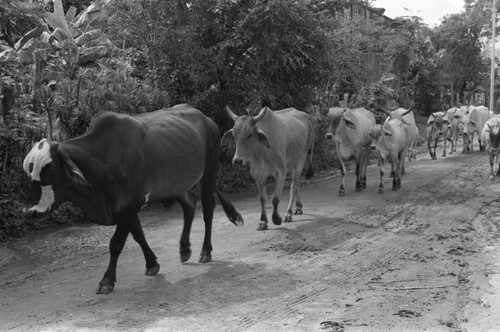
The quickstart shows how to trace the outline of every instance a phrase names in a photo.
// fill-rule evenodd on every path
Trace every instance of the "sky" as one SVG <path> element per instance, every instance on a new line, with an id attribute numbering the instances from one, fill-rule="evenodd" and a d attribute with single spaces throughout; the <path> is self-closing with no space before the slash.
<path id="1" fill-rule="evenodd" d="M 422 18 L 424 23 L 428 24 L 431 28 L 440 24 L 440 19 L 446 15 L 463 12 L 464 2 L 461 0 L 374 0 L 372 6 L 375 7 L 385 8 L 386 10 L 384 14 L 390 18 L 394 18 L 400 16 L 418 16 Z"/>

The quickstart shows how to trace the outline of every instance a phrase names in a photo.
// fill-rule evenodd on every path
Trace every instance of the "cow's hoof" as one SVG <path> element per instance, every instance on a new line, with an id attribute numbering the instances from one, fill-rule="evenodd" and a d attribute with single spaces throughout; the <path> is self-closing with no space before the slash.
<path id="1" fill-rule="evenodd" d="M 432 159 L 435 160 L 437 159 L 436 156 L 432 156 Z"/>
<path id="2" fill-rule="evenodd" d="M 257 228 L 258 231 L 263 231 L 268 229 L 268 227 L 267 223 L 259 223 L 258 227 Z"/>
<path id="3" fill-rule="evenodd" d="M 303 213 L 303 212 L 302 208 L 296 208 L 294 214 L 297 215 L 302 215 Z"/>
<path id="4" fill-rule="evenodd" d="M 355 190 L 357 191 L 355 192 L 361 192 L 363 188 L 360 186 L 356 186 Z"/>
<path id="5" fill-rule="evenodd" d="M 384 193 L 384 189 L 378 189 L 378 191 L 376 191 L 380 194 L 383 194 Z"/>
<path id="6" fill-rule="evenodd" d="M 152 276 L 156 275 L 159 271 L 160 270 L 160 266 L 157 262 L 154 266 L 150 267 L 146 267 L 145 275 L 148 276 Z"/>
<path id="7" fill-rule="evenodd" d="M 103 284 L 102 280 L 98 285 L 97 289 L 96 290 L 96 294 L 108 294 L 112 292 L 114 288 L 114 283 L 108 284 Z"/>
<path id="8" fill-rule="evenodd" d="M 277 225 L 281 225 L 282 222 L 282 218 L 279 216 L 273 216 L 272 218 L 273 224 Z"/>
<path id="9" fill-rule="evenodd" d="M 290 215 L 286 215 L 284 221 L 286 223 L 288 223 L 292 222 L 292 216 Z"/>
<path id="10" fill-rule="evenodd" d="M 180 258 L 182 263 L 183 263 L 189 260 L 191 256 L 191 250 L 189 249 L 181 249 L 180 254 Z"/>
<path id="11" fill-rule="evenodd" d="M 345 191 L 344 190 L 340 190 L 338 194 L 338 196 L 345 196 Z"/>
<path id="12" fill-rule="evenodd" d="M 397 191 L 401 188 L 398 186 L 393 186 L 392 189 L 393 191 Z"/>
<path id="13" fill-rule="evenodd" d="M 210 253 L 206 253 L 202 252 L 200 255 L 199 262 L 202 263 L 209 263 L 212 259 L 212 257 Z"/>
<path id="14" fill-rule="evenodd" d="M 489 181 L 494 181 L 494 176 L 490 175 L 489 177 Z"/>

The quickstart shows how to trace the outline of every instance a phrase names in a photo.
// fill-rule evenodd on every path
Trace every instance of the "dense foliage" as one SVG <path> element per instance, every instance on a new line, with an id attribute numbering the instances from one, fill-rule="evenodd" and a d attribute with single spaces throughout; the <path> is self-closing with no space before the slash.
<path id="1" fill-rule="evenodd" d="M 323 139 L 328 108 L 341 103 L 351 106 L 362 106 L 373 110 L 409 107 L 422 114 L 445 109 L 452 104 L 469 102 L 474 94 L 485 90 L 487 80 L 482 41 L 488 33 L 487 19 L 479 14 L 490 10 L 488 0 L 464 1 L 464 13 L 446 17 L 440 25 L 432 29 L 422 23 L 418 17 L 408 17 L 391 20 L 377 14 L 377 10 L 364 11 L 374 1 L 336 0 L 184 0 L 168 1 L 156 0 L 38 1 L 0 2 L 0 218 L 0 240 L 21 235 L 27 226 L 20 213 L 26 194 L 27 180 L 22 172 L 22 159 L 31 145 L 42 137 L 58 140 L 74 137 L 83 133 L 93 115 L 104 110 L 136 114 L 179 103 L 190 103 L 215 120 L 223 132 L 232 125 L 224 111 L 227 104 L 238 112 L 256 113 L 263 105 L 278 109 L 291 106 L 309 113 L 318 120 L 315 166 L 319 172 L 336 165 L 332 145 Z M 228 165 L 232 151 L 225 151 L 221 157 L 223 172 L 220 185 L 226 190 L 246 189 L 251 183 L 247 168 Z M 69 213 L 51 218 L 59 223 L 69 215 L 82 217 L 69 206 Z"/>

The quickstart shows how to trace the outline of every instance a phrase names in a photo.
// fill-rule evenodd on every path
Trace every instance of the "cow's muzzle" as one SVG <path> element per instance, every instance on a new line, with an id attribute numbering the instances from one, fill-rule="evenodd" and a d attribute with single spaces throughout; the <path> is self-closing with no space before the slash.
<path id="1" fill-rule="evenodd" d="M 243 164 L 243 160 L 239 158 L 233 158 L 232 162 L 233 162 L 234 165 L 241 165 Z"/>
<path id="2" fill-rule="evenodd" d="M 334 135 L 331 133 L 327 133 L 325 136 L 326 139 L 331 140 L 333 139 Z"/>
<path id="3" fill-rule="evenodd" d="M 25 208 L 22 211 L 23 215 L 25 218 L 26 219 L 39 219 L 43 217 L 49 213 L 47 212 L 40 212 L 33 209 L 29 209 Z"/>

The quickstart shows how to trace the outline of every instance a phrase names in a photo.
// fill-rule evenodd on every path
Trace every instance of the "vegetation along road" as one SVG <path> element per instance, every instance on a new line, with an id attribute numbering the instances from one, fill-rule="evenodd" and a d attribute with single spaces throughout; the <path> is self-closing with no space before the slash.
<path id="1" fill-rule="evenodd" d="M 57 231 L 33 234 L 0 247 L 0 329 L 7 331 L 275 331 L 486 331 L 500 327 L 495 284 L 500 284 L 499 236 L 500 216 L 499 181 L 488 182 L 488 157 L 484 152 L 460 153 L 443 158 L 431 160 L 422 145 L 416 161 L 407 162 L 401 190 L 377 194 L 379 172 L 376 165 L 369 166 L 367 190 L 360 193 L 354 190 L 353 174 L 348 175 L 346 195 L 338 198 L 339 175 L 323 176 L 303 185 L 304 215 L 295 217 L 293 222 L 258 232 L 259 204 L 256 191 L 232 199 L 247 223 L 240 229 L 229 223 L 218 205 L 214 221 L 213 262 L 206 264 L 197 263 L 195 255 L 187 264 L 180 264 L 178 252 L 182 213 L 178 205 L 167 211 L 159 207 L 150 207 L 142 212 L 143 225 L 150 244 L 159 257 L 160 273 L 154 277 L 144 277 L 144 261 L 139 246 L 132 240 L 128 241 L 118 263 L 118 281 L 113 294 L 97 295 L 93 293 L 108 262 L 108 243 L 114 228 L 96 225 L 72 227 Z M 191 239 L 196 254 L 201 248 L 203 229 L 201 211 L 197 211 Z M 287 197 L 282 197 L 281 209 L 285 210 Z"/>

